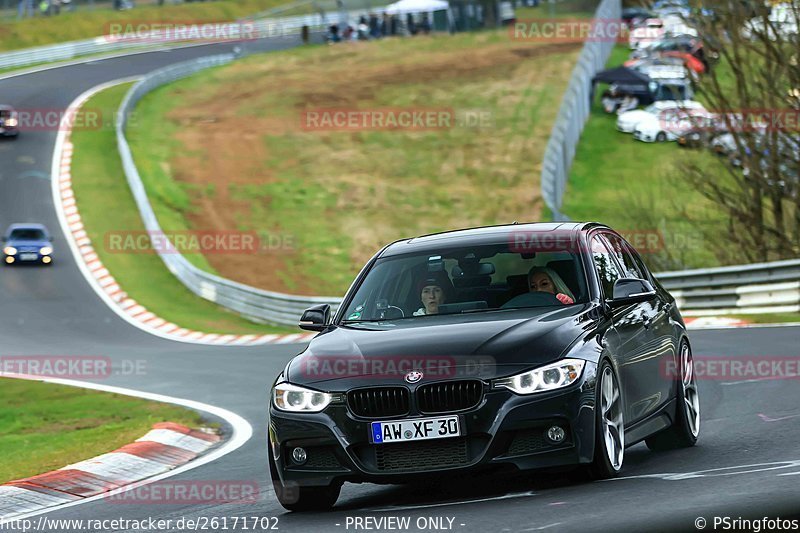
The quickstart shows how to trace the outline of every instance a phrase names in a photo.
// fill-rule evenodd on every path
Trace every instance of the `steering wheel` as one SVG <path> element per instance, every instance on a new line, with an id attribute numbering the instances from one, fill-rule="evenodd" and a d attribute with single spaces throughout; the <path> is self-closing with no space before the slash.
<path id="1" fill-rule="evenodd" d="M 516 296 L 501 306 L 501 308 L 516 307 L 533 307 L 556 306 L 564 305 L 556 298 L 554 294 L 543 292 L 529 292 Z"/>

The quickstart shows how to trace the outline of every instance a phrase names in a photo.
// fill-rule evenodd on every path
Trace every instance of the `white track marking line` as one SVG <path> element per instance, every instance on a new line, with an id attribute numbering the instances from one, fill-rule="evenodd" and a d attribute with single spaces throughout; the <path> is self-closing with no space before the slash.
<path id="1" fill-rule="evenodd" d="M 247 442 L 252 437 L 253 431 L 252 426 L 243 418 L 237 414 L 225 409 L 196 401 L 101 384 L 54 378 L 13 374 L 5 374 L 2 376 L 20 379 L 25 379 L 120 394 L 177 405 L 208 413 L 223 419 L 232 427 L 233 433 L 228 441 L 222 441 L 220 446 L 207 454 L 174 469 L 137 482 L 137 486 L 143 486 L 197 468 L 220 458 L 236 450 Z M 6 520 L 0 520 L 0 525 L 9 522 L 19 520 L 62 509 L 102 499 L 125 491 L 127 487 L 123 486 L 118 489 L 87 498 L 34 511 Z"/>
<path id="2" fill-rule="evenodd" d="M 520 532 L 539 531 L 551 528 L 556 526 L 561 525 L 561 522 L 556 522 L 558 523 L 554 523 L 543 526 L 530 528 L 519 530 Z"/>

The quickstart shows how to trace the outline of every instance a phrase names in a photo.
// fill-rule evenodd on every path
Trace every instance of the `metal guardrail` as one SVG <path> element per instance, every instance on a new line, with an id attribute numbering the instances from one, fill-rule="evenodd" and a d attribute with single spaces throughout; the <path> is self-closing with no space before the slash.
<path id="1" fill-rule="evenodd" d="M 664 287 L 671 291 L 681 309 L 688 315 L 779 312 L 800 312 L 800 260 L 789 260 L 776 262 L 662 273 L 656 275 Z"/>
<path id="2" fill-rule="evenodd" d="M 591 78 L 599 71 L 603 69 L 615 44 L 614 39 L 586 40 L 577 63 L 573 70 L 544 154 L 541 175 L 541 189 L 544 200 L 556 221 L 569 219 L 561 212 L 562 202 L 570 170 L 581 133 L 590 115 Z M 594 16 L 596 20 L 621 20 L 621 0 L 603 0 L 598 7 Z"/>
<path id="3" fill-rule="evenodd" d="M 181 253 L 158 253 L 168 269 L 193 293 L 256 321 L 296 326 L 303 309 L 315 304 L 328 303 L 335 309 L 339 304 L 341 297 L 317 297 L 292 295 L 262 290 L 208 273 L 194 266 Z M 148 198 L 125 135 L 126 120 L 141 98 L 152 90 L 205 69 L 231 63 L 236 57 L 232 54 L 223 54 L 176 64 L 153 72 L 134 85 L 125 97 L 120 107 L 116 127 L 117 143 L 124 171 L 146 229 L 152 236 L 159 237 L 164 235 Z M 161 248 L 154 243 L 155 250 Z"/>

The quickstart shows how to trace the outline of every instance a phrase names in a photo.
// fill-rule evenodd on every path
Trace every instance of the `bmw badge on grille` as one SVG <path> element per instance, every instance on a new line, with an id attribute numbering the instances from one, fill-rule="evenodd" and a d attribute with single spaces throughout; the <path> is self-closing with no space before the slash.
<path id="1" fill-rule="evenodd" d="M 421 380 L 422 379 L 424 374 L 420 371 L 415 371 L 408 372 L 405 376 L 405 381 L 412 384 L 417 382 Z"/>

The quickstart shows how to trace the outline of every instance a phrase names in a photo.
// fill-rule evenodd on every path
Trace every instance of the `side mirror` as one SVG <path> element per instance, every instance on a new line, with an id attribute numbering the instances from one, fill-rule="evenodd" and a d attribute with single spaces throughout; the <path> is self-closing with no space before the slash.
<path id="1" fill-rule="evenodd" d="M 647 301 L 651 300 L 656 296 L 656 292 L 652 285 L 646 280 L 634 278 L 621 278 L 616 281 L 613 287 L 613 292 L 612 299 L 606 301 L 611 308 L 615 308 Z"/>
<path id="2" fill-rule="evenodd" d="M 306 309 L 303 313 L 299 322 L 299 327 L 302 329 L 312 331 L 321 331 L 326 328 L 330 321 L 330 304 L 319 304 Z"/>

